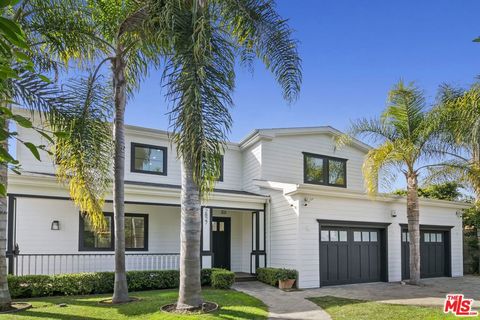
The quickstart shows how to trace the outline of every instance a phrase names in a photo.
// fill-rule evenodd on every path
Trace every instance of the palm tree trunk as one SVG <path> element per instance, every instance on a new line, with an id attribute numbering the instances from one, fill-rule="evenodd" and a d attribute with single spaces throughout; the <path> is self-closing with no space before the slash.
<path id="1" fill-rule="evenodd" d="M 7 260 L 6 256 L 7 236 L 7 205 L 8 201 L 6 196 L 0 196 L 0 311 L 9 309 L 11 302 L 11 296 L 9 292 L 7 277 Z M 3 164 L 0 167 L 0 183 L 4 184 L 6 190 L 7 189 L 8 175 L 8 167 Z M 8 140 L 1 141 L 2 147 L 6 150 L 8 150 Z M 4 118 L 1 124 L 8 132 L 8 123 Z"/>
<path id="2" fill-rule="evenodd" d="M 125 125 L 124 120 L 126 101 L 125 62 L 120 48 L 117 53 L 116 58 L 112 61 L 114 89 L 115 117 L 114 122 L 114 138 L 115 142 L 114 167 L 113 204 L 114 211 L 115 241 L 115 274 L 114 291 L 112 301 L 114 303 L 129 302 L 127 279 L 126 278 L 125 253 L 125 228 L 124 187 L 125 155 Z"/>
<path id="3" fill-rule="evenodd" d="M 475 144 L 473 148 L 472 156 L 473 164 L 472 164 L 475 170 L 478 170 L 480 167 L 480 144 Z M 476 180 L 473 186 L 475 191 L 475 206 L 477 211 L 479 210 L 480 206 L 480 182 Z M 477 270 L 480 272 L 480 229 L 477 225 L 476 229 L 477 241 L 477 247 L 476 245 L 477 251 L 477 256 L 479 257 L 478 262 Z M 463 226 L 463 232 L 465 232 L 465 226 Z"/>
<path id="4" fill-rule="evenodd" d="M 419 212 L 418 185 L 418 177 L 416 173 L 410 173 L 407 174 L 407 209 L 408 229 L 410 240 L 409 246 L 410 250 L 409 255 L 410 253 L 410 283 L 413 284 L 418 285 L 420 281 L 420 235 Z"/>
<path id="5" fill-rule="evenodd" d="M 200 270 L 200 247 L 201 225 L 201 218 L 200 193 L 198 187 L 193 178 L 193 170 L 191 162 L 182 158 L 181 162 L 182 168 L 181 216 L 181 222 L 180 239 L 181 243 L 180 258 L 180 279 L 179 296 L 177 304 L 177 309 L 192 309 L 200 307 L 202 303 L 201 293 Z"/>

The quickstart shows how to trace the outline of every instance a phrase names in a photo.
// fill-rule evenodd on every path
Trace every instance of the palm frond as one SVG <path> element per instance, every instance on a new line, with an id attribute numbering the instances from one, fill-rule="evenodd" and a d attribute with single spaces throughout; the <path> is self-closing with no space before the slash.
<path id="1" fill-rule="evenodd" d="M 268 0 L 220 0 L 216 2 L 220 8 L 220 24 L 225 26 L 235 38 L 237 43 L 240 45 L 242 62 L 251 64 L 254 55 L 258 57 L 273 74 L 283 90 L 284 99 L 290 102 L 295 101 L 298 97 L 302 80 L 301 60 L 298 53 L 297 43 L 292 36 L 293 31 L 288 25 L 288 21 L 281 18 L 275 9 L 275 5 L 274 1 Z"/>
<path id="2" fill-rule="evenodd" d="M 70 98 L 70 103 L 59 108 L 56 115 L 51 121 L 51 125 L 54 130 L 64 133 L 57 136 L 54 150 L 57 176 L 61 182 L 68 184 L 71 198 L 84 214 L 88 217 L 92 224 L 99 231 L 106 226 L 103 211 L 104 199 L 111 181 L 111 173 L 113 154 L 112 129 L 110 124 L 112 108 L 111 94 L 107 85 L 101 83 L 101 79 L 89 77 L 88 79 L 73 80 L 65 86 L 65 92 Z"/>
<path id="3" fill-rule="evenodd" d="M 406 86 L 403 81 L 399 81 L 392 89 L 389 93 L 388 100 L 388 105 L 382 116 L 382 121 L 388 126 L 392 126 L 400 137 L 407 139 L 416 139 L 418 135 L 422 133 L 421 126 L 424 122 L 425 97 L 422 91 L 412 83 Z"/>
<path id="4" fill-rule="evenodd" d="M 168 63 L 163 76 L 163 82 L 168 90 L 167 98 L 173 103 L 169 114 L 173 130 L 173 141 L 177 146 L 177 153 L 194 168 L 193 176 L 203 195 L 207 195 L 213 188 L 216 179 L 220 172 L 220 165 L 219 158 L 224 149 L 224 143 L 227 139 L 226 133 L 230 130 L 232 121 L 229 110 L 232 103 L 231 93 L 234 87 L 234 49 L 224 31 L 211 23 L 211 10 L 207 7 L 200 10 L 187 10 L 172 12 L 175 16 L 174 20 L 178 22 L 175 27 L 174 54 Z"/>
<path id="5" fill-rule="evenodd" d="M 27 34 L 29 35 L 29 42 L 34 45 L 35 51 L 39 51 L 48 52 L 51 57 L 51 61 L 60 61 L 65 65 L 72 60 L 82 63 L 87 63 L 98 58 L 98 52 L 107 50 L 106 45 L 98 36 L 96 27 L 92 22 L 90 8 L 85 0 L 31 0 L 26 2 L 24 13 L 19 15 L 20 23 L 25 26 Z"/>
<path id="6" fill-rule="evenodd" d="M 386 187 L 390 186 L 393 180 L 389 178 L 394 171 L 389 169 L 393 168 L 398 169 L 402 162 L 403 161 L 402 156 L 398 151 L 398 147 L 392 142 L 386 142 L 377 148 L 370 150 L 366 156 L 362 168 L 366 190 L 369 195 L 373 195 L 377 194 L 379 185 Z"/>
<path id="7" fill-rule="evenodd" d="M 23 69 L 19 70 L 19 77 L 10 79 L 9 88 L 9 93 L 14 101 L 18 104 L 32 112 L 37 112 L 42 116 L 43 114 L 52 112 L 57 107 L 65 103 L 66 98 L 61 89 L 55 84 L 41 78 L 38 73 Z"/>

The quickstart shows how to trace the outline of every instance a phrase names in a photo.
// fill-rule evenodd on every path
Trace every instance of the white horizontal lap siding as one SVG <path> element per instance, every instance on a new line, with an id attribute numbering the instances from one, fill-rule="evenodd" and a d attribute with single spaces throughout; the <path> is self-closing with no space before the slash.
<path id="1" fill-rule="evenodd" d="M 269 257 L 267 258 L 270 267 L 287 268 L 297 269 L 297 237 L 298 217 L 294 208 L 290 204 L 285 196 L 281 192 L 275 191 L 271 193 L 270 219 L 269 223 L 270 239 Z"/>
<path id="2" fill-rule="evenodd" d="M 181 183 L 181 164 L 176 152 L 176 145 L 171 143 L 166 137 L 147 137 L 143 135 L 135 134 L 127 134 L 126 139 L 126 169 L 125 179 L 127 180 L 178 185 Z M 133 172 L 131 170 L 131 147 L 132 143 L 145 144 L 167 148 L 167 175 L 162 175 Z M 216 188 L 225 189 L 241 189 L 242 185 L 242 166 L 241 161 L 242 157 L 240 151 L 227 148 L 224 155 L 224 164 L 223 181 L 216 182 Z"/>
<path id="3" fill-rule="evenodd" d="M 312 288 L 319 287 L 319 228 L 317 219 L 328 220 L 361 221 L 359 222 L 378 222 L 387 223 L 391 222 L 389 215 L 387 206 L 383 203 L 366 200 L 360 200 L 341 198 L 331 198 L 317 196 L 306 206 L 300 206 L 299 247 L 299 259 L 300 263 L 299 272 L 299 286 L 302 288 Z M 398 253 L 392 252 L 394 256 Z"/>
<path id="4" fill-rule="evenodd" d="M 23 143 L 16 142 L 16 150 L 15 148 L 16 155 L 16 159 L 20 161 L 23 170 L 36 172 L 49 173 L 53 173 L 55 172 L 53 160 L 51 156 L 46 152 L 39 149 L 40 157 L 41 161 L 38 161 L 29 149 L 22 144 Z M 49 142 L 44 138 L 40 134 L 34 130 L 17 126 L 18 138 L 26 142 L 30 142 L 36 145 L 45 145 L 49 150 Z M 42 124 L 37 124 L 40 126 Z"/>
<path id="5" fill-rule="evenodd" d="M 79 211 L 70 200 L 39 199 L 20 197 L 17 200 L 17 227 L 16 240 L 23 254 L 45 253 L 66 254 L 79 253 Z M 125 213 L 135 213 L 148 214 L 149 224 L 149 252 L 156 253 L 179 253 L 180 247 L 179 237 L 180 227 L 180 211 L 179 207 L 161 206 L 135 205 L 126 204 Z M 58 220 L 60 224 L 60 230 L 56 231 L 50 229 L 52 220 Z M 112 206 L 109 202 L 104 208 L 104 212 L 113 212 Z"/>
<path id="6" fill-rule="evenodd" d="M 262 158 L 263 156 L 262 179 L 266 180 L 298 184 L 303 183 L 304 173 L 303 169 L 304 163 L 303 152 L 318 154 L 347 159 L 347 188 L 354 190 L 362 190 L 364 189 L 361 169 L 364 157 L 364 153 L 357 149 L 348 146 L 338 150 L 335 149 L 335 142 L 330 134 L 317 134 L 315 135 L 291 136 L 278 136 L 269 141 L 263 142 Z"/>
<path id="7" fill-rule="evenodd" d="M 18 243 L 21 254 L 48 253 L 65 254 L 78 253 L 79 212 L 71 201 L 47 199 L 21 198 L 17 198 L 16 205 L 16 242 Z M 60 230 L 57 231 L 51 230 L 51 224 L 54 219 L 60 221 Z"/>
<path id="8" fill-rule="evenodd" d="M 243 175 L 242 182 L 243 189 L 247 191 L 256 191 L 258 188 L 253 185 L 253 179 L 261 179 L 262 159 L 262 144 L 258 142 L 257 143 L 249 147 L 242 151 L 242 171 Z"/>
<path id="9" fill-rule="evenodd" d="M 376 201 L 365 199 L 354 199 L 318 196 L 305 207 L 300 205 L 299 248 L 299 272 L 300 276 L 299 283 L 301 288 L 319 287 L 319 232 L 317 219 L 351 221 L 383 223 L 390 223 L 387 229 L 388 235 L 387 239 L 388 253 L 388 281 L 401 281 L 401 229 L 400 224 L 407 223 L 406 203 Z M 456 216 L 456 209 L 420 204 L 420 223 L 427 225 L 454 226 L 451 232 L 451 255 L 452 276 L 463 276 L 462 237 L 462 226 L 461 219 Z M 392 217 L 392 210 L 396 211 L 397 217 Z"/>
<path id="10" fill-rule="evenodd" d="M 451 266 L 452 276 L 463 276 L 463 238 L 462 219 L 457 216 L 456 212 L 462 210 L 459 209 L 435 206 L 420 202 L 420 224 L 428 225 L 449 226 L 453 227 L 451 230 Z M 391 207 L 396 210 L 398 223 L 402 223 L 407 224 L 408 221 L 406 215 L 406 204 L 401 204 L 397 203 Z"/>
<path id="11" fill-rule="evenodd" d="M 142 132 L 137 130 L 131 130 L 127 128 L 125 152 L 125 180 L 144 182 L 180 185 L 181 181 L 181 170 L 180 161 L 177 157 L 176 149 L 175 145 L 171 143 L 166 134 L 146 132 Z M 167 175 L 163 175 L 131 172 L 131 143 L 144 144 L 163 147 L 167 147 Z M 225 189 L 242 190 L 242 153 L 234 146 L 228 145 L 225 150 L 224 159 L 224 164 L 223 181 L 216 184 L 216 188 Z M 47 153 L 40 150 L 41 161 L 38 161 L 29 150 L 22 143 L 17 143 L 15 151 L 17 159 L 21 162 L 23 171 L 29 171 L 45 173 L 55 173 L 55 166 L 52 157 Z M 19 139 L 30 142 L 36 145 L 48 145 L 48 142 L 40 135 L 36 131 L 18 127 Z M 38 120 L 36 125 L 42 126 Z"/>
<path id="12" fill-rule="evenodd" d="M 242 188 L 242 178 L 243 174 L 242 161 L 242 155 L 240 151 L 236 150 L 226 149 L 224 156 L 224 164 L 223 181 L 216 182 L 216 188 L 222 189 L 241 190 Z"/>
<path id="13" fill-rule="evenodd" d="M 126 135 L 125 162 L 125 180 L 147 182 L 179 185 L 181 182 L 181 174 L 180 163 L 177 159 L 176 149 L 166 137 L 151 137 L 130 133 Z M 132 143 L 152 145 L 167 148 L 167 175 L 161 175 L 144 173 L 132 172 L 131 167 L 131 151 Z"/>

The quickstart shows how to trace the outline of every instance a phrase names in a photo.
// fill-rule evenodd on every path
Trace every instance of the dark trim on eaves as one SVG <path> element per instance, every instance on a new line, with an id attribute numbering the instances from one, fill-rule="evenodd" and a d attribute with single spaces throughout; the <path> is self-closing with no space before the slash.
<path id="1" fill-rule="evenodd" d="M 392 224 L 390 223 L 369 222 L 361 221 L 337 220 L 336 220 L 317 219 L 317 221 L 320 225 L 329 226 L 338 226 L 359 227 L 366 227 L 381 228 L 385 228 Z"/>
<path id="2" fill-rule="evenodd" d="M 450 231 L 455 226 L 441 225 L 430 225 L 420 224 L 420 229 L 423 230 L 433 230 L 446 231 Z M 402 229 L 407 228 L 408 230 L 408 224 L 400 223 L 399 224 Z"/>

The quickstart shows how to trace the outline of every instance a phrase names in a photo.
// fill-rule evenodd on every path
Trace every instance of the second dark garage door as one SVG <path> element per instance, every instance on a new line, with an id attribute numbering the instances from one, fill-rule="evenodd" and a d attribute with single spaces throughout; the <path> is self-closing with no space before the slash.
<path id="1" fill-rule="evenodd" d="M 384 281 L 386 277 L 385 229 L 370 227 L 342 226 L 336 226 L 320 225 L 320 286 L 353 283 Z"/>
<path id="2" fill-rule="evenodd" d="M 420 268 L 421 278 L 438 277 L 449 276 L 449 263 L 448 263 L 450 255 L 449 249 L 449 244 L 450 232 L 445 230 L 425 229 L 420 229 Z M 402 279 L 409 279 L 410 275 L 409 268 L 409 237 L 407 229 L 402 229 L 402 249 Z"/>

